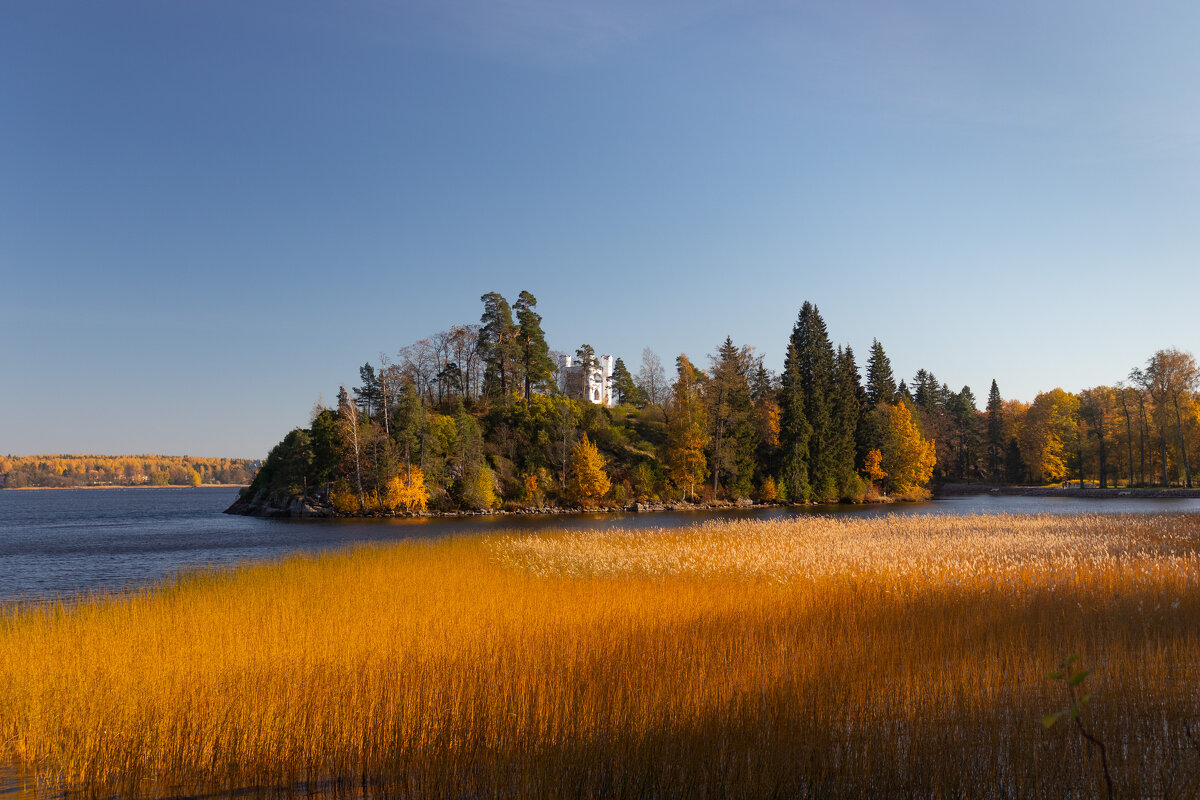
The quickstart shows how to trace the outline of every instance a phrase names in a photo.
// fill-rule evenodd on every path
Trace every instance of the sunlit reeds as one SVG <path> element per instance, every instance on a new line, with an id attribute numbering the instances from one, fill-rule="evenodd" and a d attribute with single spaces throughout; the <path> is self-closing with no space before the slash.
<path id="1" fill-rule="evenodd" d="M 805 518 L 790 522 L 720 523 L 680 530 L 515 535 L 374 547 L 188 576 L 153 591 L 5 610 L 0 621 L 0 740 L 11 758 L 37 771 L 46 785 L 97 794 L 174 794 L 239 788 L 424 797 L 1090 796 L 1101 789 L 1095 764 L 1067 727 L 1042 730 L 1040 716 L 1063 705 L 1044 673 L 1075 651 L 1091 666 L 1089 724 L 1110 746 L 1117 785 L 1136 797 L 1178 792 L 1200 775 L 1200 753 L 1191 747 L 1184 726 L 1200 731 L 1200 519 L 1187 516 L 1053 516 Z"/>

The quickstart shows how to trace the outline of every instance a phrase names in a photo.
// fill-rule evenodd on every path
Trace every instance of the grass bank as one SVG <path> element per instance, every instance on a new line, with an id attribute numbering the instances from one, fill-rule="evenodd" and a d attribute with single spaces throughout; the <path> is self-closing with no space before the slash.
<path id="1" fill-rule="evenodd" d="M 1080 652 L 1088 668 L 1086 721 L 1106 743 L 1120 791 L 1135 796 L 1178 794 L 1200 779 L 1200 757 L 1184 730 L 1200 721 L 1200 555 L 1200 520 L 1187 516 L 1002 516 L 718 522 L 690 529 L 477 538 L 373 547 L 185 577 L 153 591 L 33 607 L 5 606 L 0 622 L 0 740 L 10 757 L 37 771 L 47 784 L 89 794 L 175 794 L 252 787 L 420 797 L 1050 797 L 1099 795 L 1104 787 L 1094 757 L 1066 725 L 1044 730 L 1039 718 L 1065 704 L 1059 688 L 1043 676 L 1068 654 Z"/>

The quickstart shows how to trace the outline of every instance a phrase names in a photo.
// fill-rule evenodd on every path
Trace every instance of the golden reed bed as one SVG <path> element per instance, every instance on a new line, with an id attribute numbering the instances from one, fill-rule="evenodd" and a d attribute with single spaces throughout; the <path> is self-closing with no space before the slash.
<path id="1" fill-rule="evenodd" d="M 249 786 L 258 791 L 432 798 L 541 797 L 1091 797 L 1104 792 L 1098 762 L 1066 724 L 1045 730 L 1039 719 L 1065 702 L 1045 673 L 1076 651 L 1092 669 L 1085 720 L 1107 745 L 1119 793 L 1139 797 L 1194 792 L 1200 779 L 1200 755 L 1186 731 L 1200 732 L 1200 518 L 1192 516 L 1046 516 L 819 518 L 782 522 L 715 523 L 692 529 L 473 538 L 372 547 L 190 576 L 149 592 L 28 608 L 6 607 L 0 620 L 0 744 L 48 794 L 67 788 L 89 795 L 217 794 Z"/>

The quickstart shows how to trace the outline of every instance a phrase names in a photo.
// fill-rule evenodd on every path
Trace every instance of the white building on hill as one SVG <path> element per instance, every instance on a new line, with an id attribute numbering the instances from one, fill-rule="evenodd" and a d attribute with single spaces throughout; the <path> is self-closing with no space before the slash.
<path id="1" fill-rule="evenodd" d="M 559 358 L 558 381 L 559 389 L 570 398 L 588 401 L 612 407 L 616 405 L 613 383 L 614 357 L 606 354 L 598 357 L 598 365 L 589 370 L 587 375 L 584 374 L 584 366 L 571 356 L 563 354 Z"/>

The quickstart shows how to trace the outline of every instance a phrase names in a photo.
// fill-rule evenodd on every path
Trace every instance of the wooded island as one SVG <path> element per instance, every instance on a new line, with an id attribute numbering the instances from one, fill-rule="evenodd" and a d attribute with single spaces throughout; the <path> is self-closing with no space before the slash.
<path id="1" fill-rule="evenodd" d="M 1028 403 L 1003 399 L 993 379 L 984 412 L 967 385 L 955 392 L 924 369 L 897 383 L 882 344 L 874 340 L 863 377 L 851 347 L 833 345 L 817 307 L 805 301 L 787 344 L 783 374 L 773 374 L 753 348 L 725 339 L 708 358 L 705 370 L 680 353 L 671 380 L 656 354 L 645 348 L 637 372 L 584 344 L 571 356 L 550 351 L 532 293 L 523 290 L 513 305 L 496 292 L 483 295 L 480 324 L 458 325 L 401 349 L 395 359 L 360 367 L 361 386 L 340 389 L 336 407 L 315 406 L 310 426 L 293 430 L 276 446 L 234 510 L 250 513 L 304 513 L 326 510 L 345 515 L 438 511 L 617 506 L 638 502 L 757 502 L 826 503 L 926 498 L 930 481 L 1044 485 L 1075 479 L 1083 486 L 1191 486 L 1190 467 L 1200 456 L 1196 364 L 1191 355 L 1173 349 L 1158 351 L 1124 383 L 1071 393 L 1056 388 Z"/>

